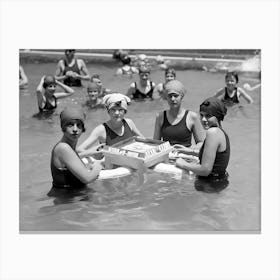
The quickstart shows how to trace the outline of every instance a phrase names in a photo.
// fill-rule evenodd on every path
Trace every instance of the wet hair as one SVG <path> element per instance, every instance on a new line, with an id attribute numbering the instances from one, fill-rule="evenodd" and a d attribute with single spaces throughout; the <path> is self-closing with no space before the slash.
<path id="1" fill-rule="evenodd" d="M 234 77 L 237 83 L 238 83 L 239 79 L 238 77 L 238 73 L 235 71 L 230 71 L 232 72 L 227 72 L 225 76 L 225 80 L 230 77 Z"/>
<path id="2" fill-rule="evenodd" d="M 170 73 L 171 74 L 176 78 L 176 72 L 174 68 L 167 68 L 165 71 L 165 76 Z"/>
<path id="3" fill-rule="evenodd" d="M 56 85 L 56 81 L 54 76 L 50 75 L 46 75 L 48 76 L 45 76 L 44 80 L 43 85 L 42 85 L 45 90 L 48 86 L 53 84 Z"/>

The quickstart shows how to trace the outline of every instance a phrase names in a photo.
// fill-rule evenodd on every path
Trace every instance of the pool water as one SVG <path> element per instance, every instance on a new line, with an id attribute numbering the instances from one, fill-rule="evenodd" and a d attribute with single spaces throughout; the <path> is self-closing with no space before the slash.
<path id="1" fill-rule="evenodd" d="M 229 178 L 229 186 L 218 193 L 209 193 L 196 190 L 194 186 L 195 179 L 193 175 L 184 174 L 181 180 L 169 174 L 158 173 L 150 170 L 145 175 L 145 180 L 142 185 L 136 172 L 127 177 L 103 181 L 97 181 L 89 185 L 87 189 L 73 193 L 58 193 L 48 196 L 51 187 L 50 158 L 51 149 L 60 140 L 62 133 L 60 127 L 58 113 L 68 104 L 73 102 L 83 104 L 86 100 L 86 88 L 78 89 L 71 97 L 59 100 L 57 112 L 51 119 L 41 120 L 31 117 L 38 111 L 35 91 L 42 75 L 55 72 L 56 64 L 48 63 L 45 64 L 22 64 L 29 79 L 28 89 L 19 91 L 20 115 L 19 169 L 20 175 L 20 216 L 19 227 L 21 232 L 57 231 L 110 232 L 126 231 L 149 232 L 216 232 L 220 231 L 241 232 L 245 231 L 256 232 L 261 230 L 260 211 L 261 190 L 260 157 L 260 121 L 261 114 L 260 109 L 261 95 L 260 88 L 252 92 L 247 92 L 254 98 L 254 103 L 239 110 L 230 110 L 222 125 L 230 137 L 231 147 L 231 156 L 228 168 Z M 185 108 L 197 111 L 200 103 L 224 85 L 224 74 L 196 71 L 177 71 L 177 79 L 185 84 L 188 92 L 183 101 Z M 152 138 L 156 113 L 167 108 L 166 101 L 157 101 L 137 102 L 130 104 L 127 116 L 133 120 L 140 131 L 148 138 Z M 98 65 L 88 65 L 89 73 L 100 73 L 104 87 L 121 92 L 126 92 L 131 82 L 138 79 L 137 76 L 131 79 L 114 76 L 116 69 Z M 86 125 L 86 132 L 80 137 L 79 144 L 88 136 L 94 127 L 108 119 L 106 109 L 89 109 L 85 108 L 87 114 Z M 163 82 L 164 72 L 156 71 L 151 73 L 151 79 L 156 83 Z M 260 81 L 241 75 L 239 85 L 246 83 L 256 84 Z"/>

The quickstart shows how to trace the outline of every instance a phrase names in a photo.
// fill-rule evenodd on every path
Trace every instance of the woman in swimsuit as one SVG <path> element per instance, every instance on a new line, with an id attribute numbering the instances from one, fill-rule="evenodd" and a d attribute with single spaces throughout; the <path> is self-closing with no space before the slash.
<path id="1" fill-rule="evenodd" d="M 76 146 L 79 138 L 85 130 L 84 123 L 85 119 L 85 115 L 80 107 L 73 107 L 71 108 L 66 108 L 60 113 L 61 126 L 63 133 L 62 139 L 54 146 L 51 156 L 51 170 L 53 181 L 53 188 L 70 189 L 75 189 L 83 187 L 97 178 L 103 166 L 100 161 L 95 161 L 90 170 L 87 168 L 78 155 L 76 151 Z"/>
<path id="2" fill-rule="evenodd" d="M 221 99 L 227 106 L 232 106 L 232 105 L 240 103 L 240 97 L 244 98 L 247 102 L 248 103 L 253 103 L 253 99 L 240 87 L 237 86 L 239 80 L 237 72 L 233 71 L 235 72 L 228 72 L 225 77 L 225 79 L 226 87 L 220 89 L 215 95 L 215 97 L 217 97 Z"/>
<path id="3" fill-rule="evenodd" d="M 228 175 L 226 170 L 229 162 L 230 154 L 230 144 L 228 134 L 222 129 L 221 122 L 224 118 L 227 112 L 227 108 L 222 101 L 215 97 L 210 97 L 203 102 L 200 106 L 200 114 L 201 122 L 206 132 L 206 137 L 198 154 L 199 159 L 199 163 L 188 162 L 181 158 L 176 160 L 176 166 L 194 172 L 197 176 L 195 183 L 195 188 L 200 191 L 211 192 L 215 192 L 220 191 L 228 185 Z"/>
<path id="4" fill-rule="evenodd" d="M 175 148 L 182 148 L 191 147 L 192 143 L 192 137 L 194 138 L 195 142 L 194 148 L 198 149 L 202 144 L 204 137 L 203 133 L 203 129 L 200 123 L 198 114 L 194 112 L 187 110 L 182 107 L 182 101 L 185 94 L 186 90 L 184 86 L 180 81 L 176 80 L 172 80 L 165 85 L 166 96 L 169 107 L 169 110 L 164 111 L 157 114 L 156 119 L 154 133 L 154 139 L 169 141 L 172 146 L 173 144 Z"/>
<path id="5" fill-rule="evenodd" d="M 103 101 L 107 109 L 110 119 L 106 122 L 98 126 L 92 131 L 90 135 L 77 149 L 81 157 L 82 156 L 91 155 L 95 154 L 99 147 L 105 144 L 110 146 L 121 141 L 129 138 L 133 136 L 137 136 L 144 137 L 139 131 L 136 127 L 133 121 L 124 117 L 127 111 L 127 107 L 129 102 L 130 102 L 130 98 L 122 94 L 118 93 L 108 94 L 109 95 L 104 96 Z"/>
<path id="6" fill-rule="evenodd" d="M 164 83 L 160 83 L 155 87 L 154 92 L 154 93 L 159 95 L 161 98 L 166 99 L 166 97 L 164 93 L 164 90 L 166 83 L 172 80 L 175 80 L 176 78 L 176 73 L 175 69 L 171 68 L 169 68 L 165 70 L 165 81 Z"/>
<path id="7" fill-rule="evenodd" d="M 48 75 L 50 76 L 43 76 L 38 86 L 36 91 L 39 110 L 41 112 L 52 112 L 56 109 L 57 105 L 57 99 L 67 97 L 73 94 L 74 90 L 71 88 L 67 86 L 56 80 L 55 80 L 54 76 Z M 63 92 L 55 92 L 56 90 L 57 85 L 58 85 L 65 91 Z"/>
<path id="8" fill-rule="evenodd" d="M 127 92 L 127 96 L 135 100 L 141 100 L 141 101 L 149 99 L 152 100 L 154 96 L 153 97 L 153 92 L 155 87 L 155 83 L 149 80 L 150 73 L 150 69 L 147 67 L 143 66 L 139 68 L 139 78 L 140 78 L 139 82 L 133 82 L 130 86 Z"/>

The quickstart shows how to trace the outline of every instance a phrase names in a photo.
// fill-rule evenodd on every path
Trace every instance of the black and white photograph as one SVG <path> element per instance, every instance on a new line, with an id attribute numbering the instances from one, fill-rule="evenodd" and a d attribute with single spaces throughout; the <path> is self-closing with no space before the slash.
<path id="1" fill-rule="evenodd" d="M 260 209 L 261 184 L 260 179 L 261 53 L 260 49 L 57 49 L 19 49 L 20 67 L 19 89 L 20 93 L 20 231 L 131 231 L 180 232 L 251 231 L 259 232 L 261 228 Z"/>
<path id="2" fill-rule="evenodd" d="M 97 0 L 65 1 L 0 0 L 0 107 L 1 138 L 0 177 L 0 279 L 11 280 L 77 280 L 247 280 L 279 280 L 280 246 L 279 132 L 280 110 L 279 80 L 280 60 L 280 4 L 279 0 L 209 1 L 199 0 L 149 1 Z"/>

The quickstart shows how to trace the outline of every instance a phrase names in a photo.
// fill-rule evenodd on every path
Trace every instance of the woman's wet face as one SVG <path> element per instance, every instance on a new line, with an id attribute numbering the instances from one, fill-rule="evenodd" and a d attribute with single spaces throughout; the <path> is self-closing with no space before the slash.
<path id="1" fill-rule="evenodd" d="M 46 91 L 51 94 L 55 94 L 54 93 L 56 89 L 56 84 L 50 84 L 46 87 Z"/>
<path id="2" fill-rule="evenodd" d="M 111 108 L 108 111 L 109 114 L 112 120 L 122 120 L 124 117 L 126 110 L 123 108 L 119 106 L 115 106 Z"/>
<path id="3" fill-rule="evenodd" d="M 175 79 L 175 78 L 174 74 L 171 73 L 167 73 L 165 77 L 165 78 L 167 82 Z"/>
<path id="4" fill-rule="evenodd" d="M 72 138 L 77 138 L 82 134 L 84 126 L 82 121 L 80 120 L 72 120 L 68 122 L 67 122 L 65 130 L 65 134 Z"/>
<path id="5" fill-rule="evenodd" d="M 175 92 L 171 92 L 167 94 L 167 100 L 169 105 L 171 106 L 175 106 L 180 105 L 183 97 L 183 95 L 179 93 Z"/>
<path id="6" fill-rule="evenodd" d="M 213 126 L 216 126 L 218 123 L 218 121 L 216 117 L 206 112 L 200 111 L 200 117 L 202 125 L 205 128 L 203 129 L 208 129 Z"/>
<path id="7" fill-rule="evenodd" d="M 232 75 L 231 76 L 227 76 L 225 80 L 226 84 L 226 85 L 228 88 L 232 88 L 236 87 L 237 83 L 237 82 L 236 78 Z"/>
<path id="8" fill-rule="evenodd" d="M 139 75 L 141 80 L 148 80 L 150 73 L 148 72 L 140 72 Z"/>

